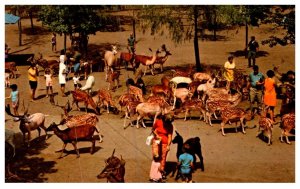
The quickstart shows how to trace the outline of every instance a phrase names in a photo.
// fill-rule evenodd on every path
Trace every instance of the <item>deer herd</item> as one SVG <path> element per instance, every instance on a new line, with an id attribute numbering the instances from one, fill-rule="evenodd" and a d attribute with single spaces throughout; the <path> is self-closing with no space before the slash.
<path id="1" fill-rule="evenodd" d="M 200 122 L 203 118 L 203 123 L 212 126 L 212 115 L 216 119 L 220 121 L 221 134 L 225 137 L 225 125 L 235 123 L 237 132 L 239 122 L 243 134 L 246 134 L 245 127 L 246 121 L 252 120 L 256 116 L 257 111 L 252 112 L 239 107 L 240 102 L 244 100 L 244 96 L 248 95 L 246 87 L 247 79 L 240 79 L 235 86 L 235 90 L 226 89 L 221 83 L 220 75 L 210 72 L 195 72 L 192 66 L 186 69 L 178 68 L 174 68 L 171 75 L 164 74 L 161 78 L 161 83 L 147 88 L 149 96 L 145 95 L 139 86 L 128 84 L 127 89 L 114 102 L 114 97 L 113 93 L 120 83 L 120 72 L 115 69 L 121 62 L 125 62 L 125 68 L 128 69 L 129 62 L 134 72 L 140 65 L 144 68 L 141 77 L 146 75 L 148 68 L 153 76 L 155 71 L 154 66 L 157 63 L 160 67 L 160 72 L 163 72 L 163 66 L 171 54 L 163 44 L 161 49 L 157 49 L 152 56 L 138 55 L 124 52 L 118 53 L 116 46 L 113 46 L 111 51 L 106 51 L 104 55 L 105 71 L 105 80 L 109 82 L 108 88 L 89 92 L 79 89 L 71 91 L 73 100 L 70 106 L 69 100 L 65 106 L 53 105 L 61 107 L 64 112 L 59 123 L 52 123 L 47 129 L 45 126 L 45 115 L 41 113 L 27 114 L 27 109 L 23 115 L 16 116 L 11 113 L 8 105 L 5 110 L 7 114 L 13 117 L 15 121 L 20 121 L 20 129 L 23 134 L 24 142 L 29 146 L 30 136 L 31 130 L 38 130 L 40 136 L 41 128 L 45 130 L 47 136 L 47 131 L 53 131 L 63 142 L 63 147 L 60 157 L 62 157 L 64 149 L 68 143 L 71 143 L 79 156 L 79 152 L 76 145 L 78 141 L 92 141 L 91 154 L 94 150 L 95 144 L 94 132 L 98 133 L 101 143 L 102 141 L 99 126 L 97 125 L 98 117 L 101 113 L 100 108 L 105 107 L 106 114 L 123 112 L 124 116 L 123 128 L 125 129 L 130 125 L 139 128 L 141 124 L 146 129 L 146 125 L 143 118 L 147 117 L 153 119 L 153 124 L 159 115 L 171 114 L 180 119 L 180 114 L 184 112 L 184 121 L 186 121 L 191 111 L 198 114 Z M 274 127 L 274 122 L 266 116 L 266 112 L 264 108 L 259 114 L 258 129 L 258 135 L 262 132 L 268 139 L 268 146 L 272 141 L 272 134 Z M 280 123 L 281 133 L 280 142 L 285 137 L 286 143 L 290 144 L 289 138 L 291 130 L 295 128 L 295 113 L 291 112 L 283 115 Z M 38 59 L 31 59 L 28 61 L 35 61 L 44 68 L 49 67 L 54 68 L 58 65 L 58 61 L 44 60 L 41 54 Z M 75 103 L 78 111 L 80 102 L 84 103 L 86 113 L 74 116 L 68 115 Z M 94 113 L 88 113 L 88 106 L 91 106 Z M 61 131 L 59 125 L 64 125 L 68 128 Z M 165 56 L 159 56 L 160 52 L 165 52 Z M 28 132 L 28 138 L 26 143 L 25 136 Z M 117 54 L 121 54 L 119 59 Z M 117 86 L 114 85 L 117 80 Z M 128 118 L 130 120 L 127 125 Z"/>

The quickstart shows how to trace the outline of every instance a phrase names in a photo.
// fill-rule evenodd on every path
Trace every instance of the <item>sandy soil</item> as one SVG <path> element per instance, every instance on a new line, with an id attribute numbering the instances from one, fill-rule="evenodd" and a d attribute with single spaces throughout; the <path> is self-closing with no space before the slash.
<path id="1" fill-rule="evenodd" d="M 41 138 L 36 136 L 38 132 L 34 131 L 32 145 L 29 149 L 19 146 L 13 167 L 13 171 L 27 180 L 33 182 L 64 183 L 78 182 L 85 183 L 106 182 L 105 178 L 100 180 L 95 177 L 104 167 L 104 160 L 109 157 L 115 148 L 117 157 L 121 155 L 126 161 L 126 170 L 125 181 L 132 183 L 148 183 L 151 160 L 151 148 L 145 144 L 145 140 L 150 131 L 150 127 L 137 129 L 133 127 L 122 129 L 123 121 L 119 115 L 107 114 L 102 108 L 99 124 L 105 142 L 96 144 L 96 153 L 92 155 L 89 152 L 90 143 L 86 142 L 79 143 L 81 157 L 77 158 L 71 145 L 66 147 L 70 154 L 61 159 L 57 159 L 59 155 L 55 151 L 61 149 L 62 143 L 58 137 L 53 135 L 46 141 L 43 130 Z M 256 138 L 257 129 L 246 129 L 247 134 L 242 134 L 240 130 L 236 134 L 231 125 L 225 130 L 227 134 L 224 138 L 219 131 L 220 127 L 219 122 L 215 121 L 212 128 L 196 118 L 185 122 L 180 118 L 175 120 L 174 125 L 177 131 L 186 139 L 197 136 L 201 137 L 202 150 L 204 158 L 205 172 L 197 169 L 193 175 L 193 180 L 198 183 L 295 183 L 295 141 L 290 145 L 279 142 L 280 130 L 277 124 L 274 129 L 273 144 L 269 147 L 262 137 Z M 223 65 L 229 53 L 244 50 L 244 27 L 236 31 L 226 31 L 218 33 L 220 41 L 199 40 L 201 62 L 208 65 L 214 64 Z M 157 49 L 164 43 L 173 54 L 166 64 L 166 70 L 173 67 L 194 64 L 194 53 L 192 40 L 176 45 L 166 36 L 150 36 L 149 33 L 143 34 L 138 31 L 137 36 L 138 41 L 137 54 L 149 54 L 148 48 Z M 12 54 L 28 54 L 41 52 L 45 58 L 58 58 L 58 53 L 51 52 L 51 33 L 44 31 L 37 35 L 23 34 L 23 46 L 18 47 L 18 34 L 17 25 L 5 25 L 5 41 L 11 48 Z M 62 110 L 58 107 L 53 106 L 49 103 L 49 99 L 45 97 L 45 82 L 42 71 L 39 80 L 37 93 L 38 101 L 29 103 L 29 86 L 26 71 L 28 66 L 19 65 L 20 77 L 10 82 L 18 84 L 22 103 L 24 99 L 25 105 L 29 104 L 29 113 L 41 112 L 47 115 L 46 120 L 46 127 L 53 121 L 58 122 Z M 271 48 L 264 46 L 259 47 L 262 54 L 257 60 L 257 64 L 263 73 L 272 68 L 272 64 L 279 65 L 282 72 L 295 69 L 295 45 L 283 47 L 279 46 Z M 126 40 L 130 32 L 128 27 L 124 26 L 125 32 L 99 32 L 95 35 L 90 36 L 90 45 L 94 48 L 103 49 L 103 45 L 117 43 L 121 46 L 121 51 L 125 51 Z M 250 28 L 249 35 L 255 35 L 259 42 L 271 34 L 268 26 L 261 26 L 257 28 Z M 19 122 L 13 122 L 11 117 L 5 114 L 5 128 L 10 129 L 18 133 L 18 142 L 21 143 L 22 137 L 18 127 Z M 113 95 L 115 101 L 126 89 L 124 82 L 128 75 L 132 76 L 132 72 L 121 69 L 121 86 Z M 59 94 L 54 98 L 60 105 L 65 104 L 68 98 L 71 102 L 71 96 L 61 97 L 57 78 L 54 80 L 54 92 Z M 247 60 L 242 56 L 237 56 L 236 61 L 237 68 L 249 74 L 252 70 L 247 67 Z M 104 82 L 104 72 L 95 72 L 96 84 L 94 90 L 107 87 L 108 83 Z M 168 170 L 176 163 L 176 145 L 172 145 L 168 158 Z M 143 78 L 147 86 L 159 83 L 162 73 L 154 76 L 148 75 Z M 23 29 L 27 34 L 29 30 L 29 20 L 23 20 Z M 257 118 L 247 123 L 249 128 L 258 124 Z M 62 48 L 63 38 L 58 35 L 58 49 Z M 245 108 L 249 106 L 249 101 L 243 101 L 239 106 Z M 67 90 L 73 90 L 73 84 L 71 80 L 67 84 Z M 80 111 L 72 110 L 71 115 L 83 113 L 84 109 Z M 278 114 L 281 100 L 278 100 L 278 105 L 274 112 Z M 169 174 L 167 182 L 176 182 Z M 11 89 L 5 89 L 5 96 L 9 95 Z M 41 27 L 41 23 L 34 22 L 35 26 Z M 23 110 L 22 105 L 19 110 L 22 114 Z M 10 103 L 9 99 L 4 103 Z"/>

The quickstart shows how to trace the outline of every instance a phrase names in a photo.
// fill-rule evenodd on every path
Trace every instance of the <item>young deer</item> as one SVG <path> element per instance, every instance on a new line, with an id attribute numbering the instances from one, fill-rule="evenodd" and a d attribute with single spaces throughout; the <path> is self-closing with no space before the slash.
<path id="1" fill-rule="evenodd" d="M 280 141 L 283 142 L 283 136 L 285 136 L 287 144 L 291 144 L 288 138 L 288 134 L 289 135 L 291 130 L 295 128 L 295 113 L 289 113 L 284 115 L 283 115 L 280 127 L 281 129 L 281 134 Z"/>
<path id="2" fill-rule="evenodd" d="M 272 141 L 273 126 L 274 124 L 273 120 L 269 119 L 271 118 L 266 117 L 266 110 L 267 108 L 265 107 L 260 114 L 258 130 L 256 137 L 257 137 L 262 133 L 268 137 L 268 145 L 271 145 Z"/>

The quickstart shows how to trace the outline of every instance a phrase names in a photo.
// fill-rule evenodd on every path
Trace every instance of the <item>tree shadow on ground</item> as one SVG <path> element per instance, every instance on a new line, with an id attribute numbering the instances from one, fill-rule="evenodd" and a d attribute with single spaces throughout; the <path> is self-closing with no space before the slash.
<path id="1" fill-rule="evenodd" d="M 49 146 L 45 140 L 45 135 L 41 135 L 43 136 L 33 139 L 30 143 L 30 147 L 21 146 L 21 147 L 16 149 L 16 155 L 11 161 L 10 171 L 19 177 L 5 177 L 5 182 L 9 183 L 24 182 L 47 182 L 48 179 L 43 175 L 57 172 L 57 169 L 53 169 L 56 163 L 55 161 L 45 161 L 44 158 L 36 157 L 31 157 L 33 156 L 42 153 L 40 152 Z M 6 174 L 7 176 L 7 171 Z"/>
<path id="2" fill-rule="evenodd" d="M 244 57 L 248 55 L 245 51 L 246 50 L 238 50 L 234 52 L 228 52 L 228 54 L 231 54 L 235 56 L 236 57 Z M 270 54 L 266 51 L 258 51 L 256 54 L 256 58 L 261 57 L 266 57 Z"/>
<path id="3" fill-rule="evenodd" d="M 33 31 L 32 33 L 32 28 L 30 27 L 23 27 L 22 29 L 22 33 L 26 35 L 48 35 L 52 32 L 45 27 L 35 26 L 33 27 Z"/>
<path id="4" fill-rule="evenodd" d="M 216 35 L 216 36 L 215 38 L 213 34 L 205 34 L 203 35 L 198 35 L 198 39 L 199 38 L 203 41 L 228 41 L 229 39 L 230 38 L 222 35 Z"/>
<path id="5" fill-rule="evenodd" d="M 35 55 L 33 54 L 9 54 L 9 58 L 8 58 L 7 62 L 11 61 L 16 63 L 18 66 L 21 65 L 30 65 L 30 62 L 26 61 L 31 57 Z M 27 49 L 27 48 L 17 51 L 14 52 L 14 53 L 23 51 Z"/>

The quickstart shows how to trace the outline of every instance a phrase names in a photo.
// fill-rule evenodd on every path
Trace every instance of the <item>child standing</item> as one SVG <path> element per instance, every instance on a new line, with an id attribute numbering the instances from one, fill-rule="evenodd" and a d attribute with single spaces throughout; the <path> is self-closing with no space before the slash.
<path id="1" fill-rule="evenodd" d="M 153 182 L 162 182 L 162 175 L 159 169 L 161 164 L 160 163 L 160 157 L 155 156 L 154 155 L 153 160 L 151 164 L 150 175 L 150 181 Z"/>
<path id="2" fill-rule="evenodd" d="M 192 175 L 193 161 L 193 157 L 192 155 L 188 153 L 188 151 L 190 148 L 191 147 L 187 144 L 184 144 L 183 148 L 183 152 L 185 152 L 179 156 L 179 160 L 178 164 L 180 168 L 180 172 L 182 177 L 182 181 L 188 183 L 192 182 Z"/>
<path id="3" fill-rule="evenodd" d="M 46 82 L 46 90 L 47 96 L 46 94 L 47 99 L 49 97 L 48 92 L 50 88 L 50 93 L 51 97 L 53 94 L 53 90 L 52 85 L 53 85 L 52 76 L 51 72 L 49 68 L 46 68 L 44 76 L 45 76 Z"/>
<path id="4" fill-rule="evenodd" d="M 56 51 L 56 35 L 54 32 L 52 35 L 51 41 L 52 47 L 52 51 Z"/>
<path id="5" fill-rule="evenodd" d="M 10 86 L 10 73 L 5 73 L 5 88 L 11 87 Z"/>
<path id="6" fill-rule="evenodd" d="M 13 110 L 15 115 L 18 116 L 19 114 L 18 115 L 19 99 L 19 93 L 17 89 L 18 89 L 17 85 L 16 84 L 12 84 L 10 87 L 12 90 L 9 97 L 4 98 L 6 99 L 11 98 L 12 106 Z"/>
<path id="7" fill-rule="evenodd" d="M 80 78 L 78 73 L 76 71 L 73 78 L 74 86 L 74 90 L 78 89 L 79 87 L 79 80 Z"/>

